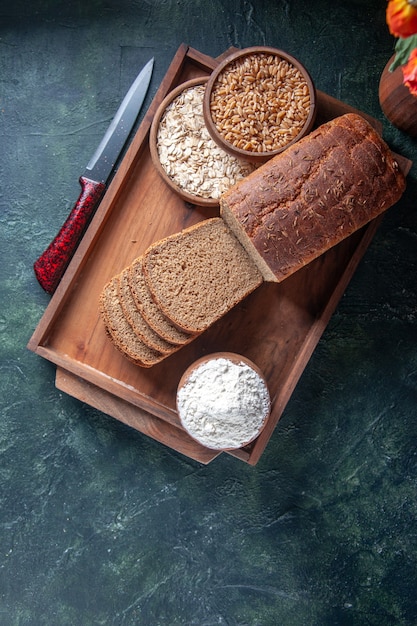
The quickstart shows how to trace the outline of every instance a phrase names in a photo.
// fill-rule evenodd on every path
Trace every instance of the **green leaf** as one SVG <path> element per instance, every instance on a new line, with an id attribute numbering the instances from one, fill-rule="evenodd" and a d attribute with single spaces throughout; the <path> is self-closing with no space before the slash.
<path id="1" fill-rule="evenodd" d="M 399 38 L 396 44 L 395 49 L 395 58 L 393 62 L 390 66 L 389 71 L 392 72 L 398 67 L 402 65 L 406 64 L 413 49 L 417 47 L 417 34 L 416 34 L 406 38 Z"/>

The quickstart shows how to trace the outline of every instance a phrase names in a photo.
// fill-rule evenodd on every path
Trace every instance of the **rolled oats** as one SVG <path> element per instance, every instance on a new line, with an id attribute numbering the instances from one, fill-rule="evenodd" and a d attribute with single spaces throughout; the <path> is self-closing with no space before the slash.
<path id="1" fill-rule="evenodd" d="M 166 173 L 173 182 L 184 191 L 203 198 L 219 199 L 221 194 L 238 181 L 253 171 L 254 165 L 229 155 L 216 144 L 209 134 L 206 128 L 203 115 L 203 108 L 204 84 L 187 88 L 169 104 L 161 118 L 157 134 L 157 146 L 160 162 Z"/>

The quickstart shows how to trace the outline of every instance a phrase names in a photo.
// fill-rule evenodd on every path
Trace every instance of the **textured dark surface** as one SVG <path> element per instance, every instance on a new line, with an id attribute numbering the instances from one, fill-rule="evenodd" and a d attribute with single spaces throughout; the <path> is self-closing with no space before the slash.
<path id="1" fill-rule="evenodd" d="M 7 626 L 71 625 L 301 626 L 376 625 L 414 626 L 417 622 L 417 285 L 416 168 L 412 169 L 404 198 L 387 215 L 317 348 L 261 460 L 254 469 L 225 454 L 206 467 L 189 460 L 55 389 L 55 367 L 26 350 L 26 344 L 50 299 L 34 278 L 32 264 L 58 231 L 79 193 L 78 179 L 133 78 L 152 55 L 157 59 L 145 111 L 181 41 L 215 57 L 230 46 L 269 45 L 283 48 L 306 64 L 318 88 L 371 114 L 383 121 L 384 135 L 394 149 L 417 161 L 416 144 L 385 121 L 378 103 L 378 79 L 395 45 L 385 25 L 385 3 L 378 0 L 260 0 L 256 2 L 180 0 L 117 0 L 8 2 L 0 1 L 0 88 L 1 142 L 0 249 L 2 268 L 0 287 L 0 624 Z"/>

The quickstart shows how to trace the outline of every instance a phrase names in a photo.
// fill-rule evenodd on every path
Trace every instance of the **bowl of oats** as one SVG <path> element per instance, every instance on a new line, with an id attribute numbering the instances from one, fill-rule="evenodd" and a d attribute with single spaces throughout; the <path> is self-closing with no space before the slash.
<path id="1" fill-rule="evenodd" d="M 184 82 L 170 92 L 158 107 L 151 126 L 149 144 L 153 164 L 166 184 L 185 201 L 199 206 L 218 207 L 221 194 L 250 173 L 254 168 L 253 164 L 232 155 L 221 148 L 211 137 L 206 127 L 203 114 L 203 100 L 208 77 L 200 77 Z"/>
<path id="2" fill-rule="evenodd" d="M 253 162 L 262 163 L 284 150 L 310 132 L 316 118 L 316 93 L 314 84 L 306 68 L 296 59 L 283 51 L 269 47 L 250 47 L 233 53 L 223 60 L 212 73 L 206 87 L 203 105 L 203 113 L 207 129 L 216 143 L 231 155 Z"/>

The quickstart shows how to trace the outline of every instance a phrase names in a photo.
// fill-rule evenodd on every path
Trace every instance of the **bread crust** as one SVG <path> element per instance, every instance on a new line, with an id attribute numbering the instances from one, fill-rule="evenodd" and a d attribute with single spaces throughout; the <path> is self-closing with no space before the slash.
<path id="1" fill-rule="evenodd" d="M 141 341 L 150 348 L 164 354 L 170 354 L 174 348 L 173 344 L 160 337 L 148 324 L 137 307 L 131 292 L 128 280 L 128 273 L 126 269 L 119 275 L 119 279 L 117 285 L 119 302 L 126 318 L 132 328 Z"/>
<path id="2" fill-rule="evenodd" d="M 141 314 L 151 328 L 162 338 L 172 344 L 181 346 L 189 342 L 194 336 L 177 328 L 162 312 L 153 300 L 148 288 L 143 272 L 143 257 L 138 257 L 127 269 L 129 285 L 136 305 Z"/>
<path id="3" fill-rule="evenodd" d="M 222 217 L 254 260 L 266 281 L 279 282 L 362 227 L 398 201 L 405 188 L 405 178 L 387 145 L 369 123 L 358 114 L 346 114 L 323 125 L 242 180 L 222 196 L 220 203 Z"/>
<path id="4" fill-rule="evenodd" d="M 148 347 L 144 342 L 140 340 L 130 325 L 124 313 L 117 296 L 119 276 L 114 276 L 106 285 L 101 293 L 99 305 L 106 332 L 115 347 L 132 362 L 143 367 L 150 367 L 162 360 L 166 356 L 159 352 Z"/>

